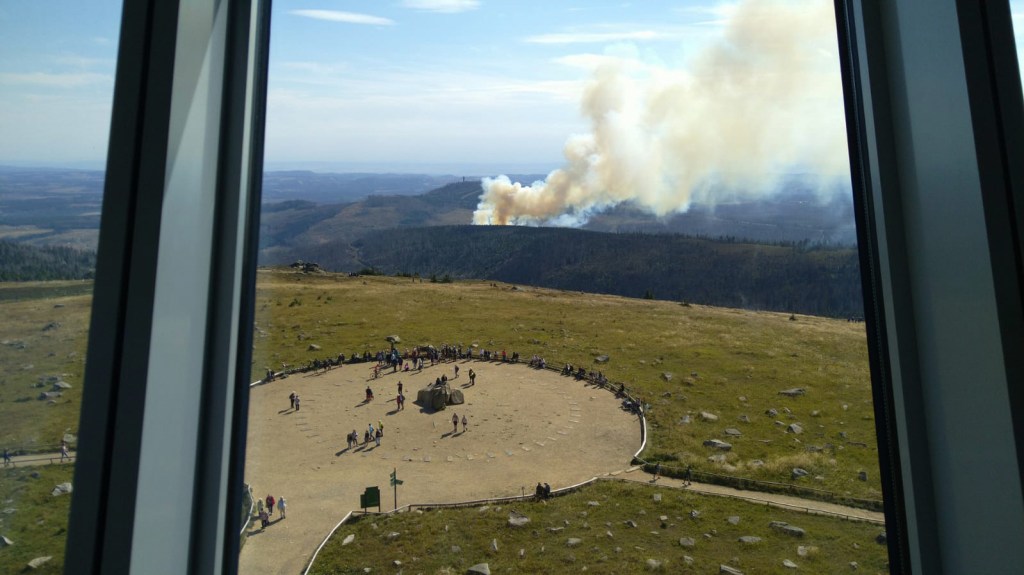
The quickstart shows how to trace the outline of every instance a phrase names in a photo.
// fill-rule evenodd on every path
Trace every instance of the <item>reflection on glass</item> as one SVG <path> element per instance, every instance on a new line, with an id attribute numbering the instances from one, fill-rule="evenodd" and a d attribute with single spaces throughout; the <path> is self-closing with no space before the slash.
<path id="1" fill-rule="evenodd" d="M 71 2 L 43 3 L 5 3 L 0 9 L 0 318 L 0 448 L 4 452 L 0 488 L 0 573 L 19 573 L 36 568 L 50 573 L 62 570 L 70 494 L 74 485 L 72 462 L 81 455 L 76 450 L 94 266 L 113 84 L 120 2 L 83 5 Z"/>
<path id="2" fill-rule="evenodd" d="M 818 572 L 887 568 L 880 488 L 832 4 L 753 0 L 729 5 L 625 6 L 620 3 L 546 3 L 541 12 L 482 2 L 407 2 L 354 12 L 276 7 L 272 45 L 264 188 L 246 471 L 253 495 L 239 572 L 409 570 L 462 573 L 476 564 L 518 572 L 681 570 L 773 570 L 792 565 Z M 468 508 L 435 507 L 477 501 Z"/>

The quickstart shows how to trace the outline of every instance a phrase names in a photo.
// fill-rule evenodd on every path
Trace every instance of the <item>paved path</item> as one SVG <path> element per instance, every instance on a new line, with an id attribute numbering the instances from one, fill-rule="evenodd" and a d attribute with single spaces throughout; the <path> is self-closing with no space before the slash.
<path id="1" fill-rule="evenodd" d="M 655 485 L 683 489 L 694 492 L 711 495 L 741 499 L 808 513 L 843 517 L 885 525 L 884 513 L 779 494 L 742 490 L 718 485 L 693 482 L 688 486 L 684 486 L 682 480 L 668 477 L 661 477 L 655 482 L 650 481 L 652 476 L 641 471 L 636 466 L 614 476 L 621 479 Z"/>
<path id="2" fill-rule="evenodd" d="M 12 457 L 12 465 L 16 467 L 33 466 L 56 464 L 61 464 L 61 455 L 59 451 L 52 453 L 44 453 L 21 455 Z M 74 462 L 76 455 L 76 451 L 70 451 L 70 458 L 65 458 L 63 462 L 65 464 Z"/>

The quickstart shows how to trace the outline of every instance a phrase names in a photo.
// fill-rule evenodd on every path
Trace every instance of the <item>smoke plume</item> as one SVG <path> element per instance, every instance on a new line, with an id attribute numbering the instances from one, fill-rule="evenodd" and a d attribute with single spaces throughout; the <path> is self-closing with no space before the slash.
<path id="1" fill-rule="evenodd" d="M 504 176 L 483 179 L 483 193 L 473 219 L 474 224 L 581 225 L 593 214 L 628 201 L 659 216 L 686 211 L 692 202 L 710 205 L 738 198 L 762 196 L 777 191 L 780 176 L 797 171 L 815 175 L 822 187 L 849 178 L 835 23 L 831 1 L 744 0 L 737 6 L 719 36 L 683 70 L 672 70 L 631 59 L 605 58 L 606 63 L 596 68 L 582 95 L 581 109 L 591 126 L 590 134 L 571 136 L 564 147 L 565 166 L 550 173 L 544 181 L 525 186 Z"/>

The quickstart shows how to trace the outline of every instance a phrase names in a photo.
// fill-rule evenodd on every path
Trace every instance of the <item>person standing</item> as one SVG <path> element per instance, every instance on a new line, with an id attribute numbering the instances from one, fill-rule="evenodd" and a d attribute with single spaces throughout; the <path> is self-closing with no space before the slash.
<path id="1" fill-rule="evenodd" d="M 3 454 L 3 461 L 4 467 L 8 467 L 12 462 L 12 457 L 8 449 L 4 447 Z"/>
<path id="2" fill-rule="evenodd" d="M 266 498 L 266 507 L 268 515 L 272 516 L 274 508 L 276 501 L 272 495 L 268 494 Z"/>
<path id="3" fill-rule="evenodd" d="M 376 446 L 379 447 L 381 442 L 382 434 L 383 436 L 381 429 L 377 429 L 376 431 L 375 438 Z"/>
<path id="4" fill-rule="evenodd" d="M 295 391 L 293 391 L 290 395 L 290 408 L 294 410 L 296 407 L 296 401 L 297 395 Z"/>
<path id="5" fill-rule="evenodd" d="M 62 440 L 60 450 L 60 461 L 63 462 L 65 458 L 72 459 L 69 453 L 68 448 L 67 442 Z"/>
<path id="6" fill-rule="evenodd" d="M 259 516 L 262 516 L 264 511 L 264 501 L 261 499 L 257 499 L 257 512 Z"/>
<path id="7" fill-rule="evenodd" d="M 403 391 L 403 384 L 400 380 L 397 385 L 398 391 L 398 395 L 401 395 Z"/>
<path id="8" fill-rule="evenodd" d="M 382 420 L 378 420 L 378 426 L 377 428 L 380 436 L 382 437 L 383 435 L 383 425 Z"/>
<path id="9" fill-rule="evenodd" d="M 466 415 L 464 414 L 461 421 L 462 421 L 463 430 L 464 434 L 467 431 L 468 427 L 468 420 Z"/>
<path id="10" fill-rule="evenodd" d="M 475 381 L 476 373 L 471 368 L 469 371 L 470 384 L 471 386 L 475 385 Z"/>
<path id="11" fill-rule="evenodd" d="M 280 518 L 285 520 L 286 514 L 286 509 L 287 505 L 284 497 L 281 497 L 278 501 L 277 506 L 280 513 Z"/>
<path id="12" fill-rule="evenodd" d="M 459 371 L 460 369 L 458 365 L 455 365 L 454 368 L 454 378 L 458 378 L 459 376 Z"/>
<path id="13" fill-rule="evenodd" d="M 458 429 L 459 418 L 457 414 L 453 414 L 452 419 L 453 426 L 453 430 L 452 434 L 456 433 Z"/>

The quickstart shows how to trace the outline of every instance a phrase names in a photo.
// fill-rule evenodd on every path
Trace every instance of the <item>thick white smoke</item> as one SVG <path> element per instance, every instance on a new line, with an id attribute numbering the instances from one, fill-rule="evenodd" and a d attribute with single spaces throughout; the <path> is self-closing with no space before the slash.
<path id="1" fill-rule="evenodd" d="M 484 192 L 473 218 L 474 224 L 581 225 L 594 213 L 628 201 L 660 216 L 687 210 L 692 201 L 710 205 L 732 198 L 769 194 L 777 190 L 780 177 L 791 171 L 814 174 L 823 184 L 849 178 L 841 84 L 833 8 L 830 0 L 745 0 L 737 6 L 720 36 L 684 70 L 670 70 L 620 59 L 597 68 L 585 90 L 580 107 L 591 124 L 591 134 L 570 137 L 564 148 L 565 164 L 542 181 L 525 186 L 502 176 L 482 181 Z"/>

